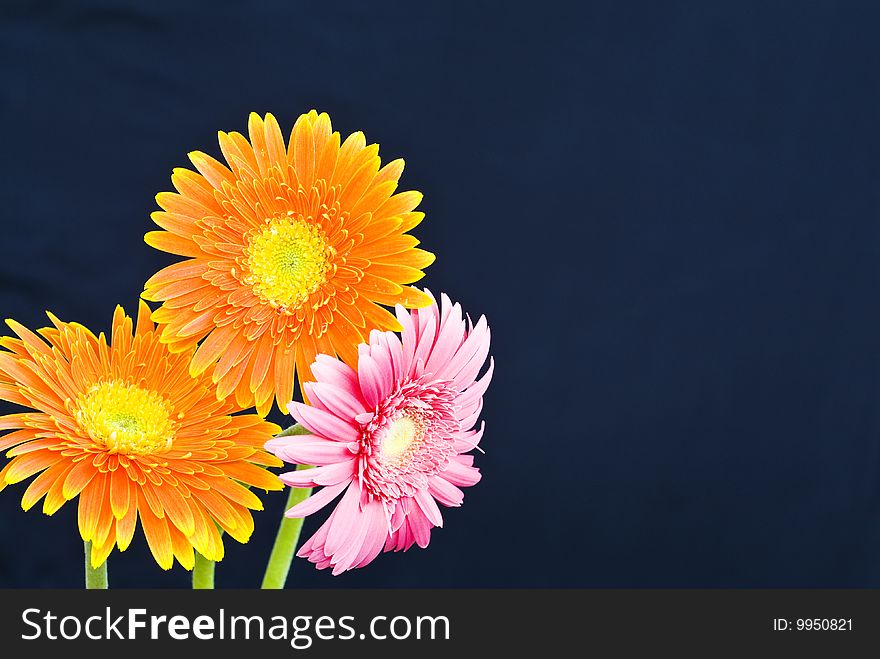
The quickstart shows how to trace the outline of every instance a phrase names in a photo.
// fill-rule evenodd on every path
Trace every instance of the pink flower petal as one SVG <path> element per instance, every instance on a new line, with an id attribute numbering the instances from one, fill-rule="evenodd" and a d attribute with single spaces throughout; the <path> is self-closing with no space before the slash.
<path id="1" fill-rule="evenodd" d="M 341 418 L 351 418 L 366 411 L 366 408 L 361 398 L 340 387 L 333 384 L 318 382 L 316 383 L 306 383 L 308 397 L 310 401 L 320 402 L 328 411 Z"/>
<path id="2" fill-rule="evenodd" d="M 474 465 L 475 457 L 473 454 L 460 454 L 454 458 L 455 461 L 460 463 L 466 466 L 471 467 Z"/>
<path id="3" fill-rule="evenodd" d="M 481 475 L 478 469 L 464 464 L 456 459 L 452 459 L 442 475 L 442 477 L 454 485 L 461 487 L 469 487 L 474 485 L 481 479 Z"/>
<path id="4" fill-rule="evenodd" d="M 385 399 L 392 391 L 395 384 L 393 374 L 390 350 L 384 344 L 378 344 L 372 347 L 371 356 L 378 369 L 377 375 L 379 383 L 380 399 Z"/>
<path id="5" fill-rule="evenodd" d="M 336 386 L 353 396 L 359 399 L 360 393 L 356 372 L 349 366 L 342 361 L 324 354 L 319 354 L 311 368 L 313 375 L 317 381 L 327 384 L 331 384 Z"/>
<path id="6" fill-rule="evenodd" d="M 454 309 L 458 310 L 457 314 L 451 313 L 441 325 L 435 342 L 425 365 L 426 372 L 436 375 L 442 372 L 447 364 L 461 344 L 461 338 L 464 332 L 464 322 L 461 316 L 459 305 L 455 305 Z"/>
<path id="7" fill-rule="evenodd" d="M 359 357 L 358 364 L 358 376 L 361 392 L 364 400 L 370 409 L 374 409 L 387 392 L 382 390 L 382 382 L 383 378 L 381 368 L 370 355 L 363 354 Z"/>
<path id="8" fill-rule="evenodd" d="M 312 514 L 320 510 L 328 504 L 334 499 L 347 487 L 350 489 L 357 489 L 354 487 L 349 487 L 352 483 L 343 481 L 337 484 L 325 487 L 305 500 L 289 509 L 284 515 L 289 518 L 301 518 Z"/>
<path id="9" fill-rule="evenodd" d="M 494 370 L 494 359 L 490 358 L 490 364 L 488 369 L 484 376 L 470 387 L 459 397 L 458 402 L 462 407 L 466 407 L 470 404 L 475 403 L 486 391 L 491 381 Z"/>
<path id="10" fill-rule="evenodd" d="M 349 422 L 328 412 L 295 401 L 288 404 L 288 409 L 292 416 L 308 430 L 314 434 L 319 435 L 331 440 L 348 442 L 358 440 L 360 436 L 358 430 Z"/>
<path id="11" fill-rule="evenodd" d="M 475 402 L 465 408 L 464 406 L 456 411 L 459 418 L 462 429 L 471 429 L 477 421 L 482 411 L 483 403 L 483 398 L 478 398 Z"/>
<path id="12" fill-rule="evenodd" d="M 439 326 L 440 315 L 436 299 L 430 290 L 424 288 L 424 292 L 432 299 L 432 305 L 414 310 L 412 313 L 417 333 L 417 337 L 420 342 L 426 340 L 433 345 L 433 338 L 436 334 Z M 431 339 L 425 339 L 429 328 L 431 333 Z"/>
<path id="13" fill-rule="evenodd" d="M 461 318 L 461 309 L 459 304 L 453 304 L 447 293 L 441 293 L 439 322 L 441 326 L 452 316 L 453 311 L 456 311 L 457 306 L 458 317 Z"/>
<path id="14" fill-rule="evenodd" d="M 354 485 L 348 489 L 336 508 L 334 522 L 330 529 L 324 548 L 325 555 L 331 557 L 342 549 L 351 539 L 356 532 L 361 514 L 358 503 L 360 496 L 360 486 Z"/>
<path id="15" fill-rule="evenodd" d="M 464 493 L 457 487 L 450 482 L 439 475 L 435 475 L 428 480 L 428 492 L 436 501 L 448 507 L 460 507 L 464 498 Z"/>
<path id="16" fill-rule="evenodd" d="M 420 548 L 426 548 L 430 541 L 430 534 L 433 526 L 420 507 L 415 506 L 408 517 L 409 530 L 412 534 L 415 542 Z"/>
<path id="17" fill-rule="evenodd" d="M 368 342 L 371 347 L 384 344 L 384 332 L 377 329 L 372 329 L 369 334 L 369 340 Z"/>
<path id="18" fill-rule="evenodd" d="M 413 363 L 413 355 L 417 344 L 415 328 L 410 314 L 405 308 L 398 304 L 395 308 L 397 318 L 403 328 L 401 336 L 401 343 L 403 356 L 402 371 L 405 376 L 411 375 L 411 370 Z"/>
<path id="19" fill-rule="evenodd" d="M 389 333 L 388 348 L 390 356 L 392 369 L 392 378 L 395 386 L 400 386 L 405 380 L 406 376 L 403 349 L 399 339 L 393 333 Z"/>
<path id="20" fill-rule="evenodd" d="M 364 510 L 366 520 L 367 532 L 361 547 L 353 562 L 353 567 L 363 567 L 375 559 L 382 550 L 389 534 L 384 509 L 379 501 L 372 501 Z"/>
<path id="21" fill-rule="evenodd" d="M 292 487 L 309 487 L 333 485 L 342 481 L 351 480 L 356 470 L 356 458 L 352 457 L 349 461 L 301 470 L 286 472 L 279 475 L 279 479 L 284 483 Z"/>
<path id="22" fill-rule="evenodd" d="M 321 526 L 315 534 L 305 542 L 296 555 L 302 558 L 307 558 L 313 562 L 316 562 L 310 558 L 314 555 L 321 559 L 324 558 L 323 548 L 331 524 L 336 511 L 330 513 L 329 517 Z"/>
<path id="23" fill-rule="evenodd" d="M 402 505 L 395 505 L 393 513 L 390 520 L 390 530 L 393 532 L 399 529 L 402 524 L 404 523 L 406 516 Z"/>
<path id="24" fill-rule="evenodd" d="M 477 448 L 485 430 L 485 422 L 483 422 L 478 430 L 475 431 L 471 430 L 453 435 L 454 445 L 455 450 L 459 453 L 463 453 Z"/>
<path id="25" fill-rule="evenodd" d="M 413 358 L 414 363 L 420 362 L 426 363 L 434 344 L 434 340 L 437 332 L 437 322 L 432 318 L 431 322 L 425 322 L 418 339 L 418 344 L 416 347 Z M 436 307 L 421 310 L 419 318 L 427 318 L 429 313 L 433 310 L 436 314 Z"/>
<path id="26" fill-rule="evenodd" d="M 438 372 L 437 376 L 443 379 L 453 379 L 461 390 L 473 383 L 473 378 L 469 381 L 459 376 L 472 360 L 476 360 L 478 371 L 487 357 L 490 344 L 490 336 L 487 321 L 482 315 L 477 324 L 470 333 L 443 369 Z M 482 358 L 478 355 L 482 352 Z"/>
<path id="27" fill-rule="evenodd" d="M 300 436 L 279 437 L 267 442 L 266 449 L 281 459 L 289 463 L 315 465 L 320 466 L 347 460 L 353 458 L 348 444 L 322 438 L 317 436 L 299 435 Z"/>
<path id="28" fill-rule="evenodd" d="M 399 530 L 389 535 L 385 545 L 384 552 L 393 551 L 397 552 L 401 551 L 405 551 L 414 544 L 415 540 L 409 528 L 409 521 L 404 517 L 404 522 Z"/>
<path id="29" fill-rule="evenodd" d="M 333 565 L 333 570 L 332 574 L 335 576 L 353 567 L 366 538 L 370 527 L 369 520 L 366 515 L 360 515 L 356 522 L 353 534 L 349 539 L 344 547 L 337 553 L 331 556 L 331 565 Z"/>
<path id="30" fill-rule="evenodd" d="M 433 525 L 438 527 L 442 527 L 442 515 L 433 497 L 429 494 L 427 490 L 418 490 L 413 497 L 418 506 Z"/>

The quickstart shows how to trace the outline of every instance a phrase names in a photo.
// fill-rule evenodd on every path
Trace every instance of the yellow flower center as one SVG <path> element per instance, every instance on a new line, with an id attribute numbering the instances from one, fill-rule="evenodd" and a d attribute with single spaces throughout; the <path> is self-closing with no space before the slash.
<path id="1" fill-rule="evenodd" d="M 319 228 L 300 220 L 287 218 L 279 218 L 274 220 L 251 238 L 246 250 L 248 274 L 243 281 L 251 287 L 256 295 L 281 311 L 291 313 L 326 281 L 326 273 L 330 266 L 329 257 L 330 250 Z"/>
<path id="2" fill-rule="evenodd" d="M 410 449 L 417 450 L 419 442 L 424 434 L 424 425 L 421 420 L 414 416 L 402 415 L 388 425 L 381 439 L 381 453 L 383 457 L 395 461 L 406 457 Z"/>
<path id="3" fill-rule="evenodd" d="M 78 398 L 76 417 L 82 428 L 97 442 L 114 452 L 129 454 L 149 454 L 170 448 L 174 437 L 174 425 L 171 419 L 171 409 L 167 402 L 155 392 L 114 380 L 96 384 Z"/>

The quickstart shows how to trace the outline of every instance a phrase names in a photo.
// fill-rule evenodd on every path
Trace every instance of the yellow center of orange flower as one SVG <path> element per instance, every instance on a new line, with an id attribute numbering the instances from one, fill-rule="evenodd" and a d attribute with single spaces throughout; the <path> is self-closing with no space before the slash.
<path id="1" fill-rule="evenodd" d="M 405 461 L 409 454 L 417 450 L 424 433 L 424 424 L 417 416 L 405 414 L 397 418 L 389 424 L 381 438 L 381 452 L 383 457 L 392 461 Z"/>
<path id="2" fill-rule="evenodd" d="M 87 392 L 79 397 L 77 404 L 76 419 L 84 430 L 97 442 L 114 452 L 129 454 L 148 454 L 170 448 L 174 434 L 174 426 L 171 417 L 171 409 L 167 402 L 155 392 L 117 380 L 112 380 L 92 386 Z"/>
<path id="3" fill-rule="evenodd" d="M 246 249 L 248 274 L 244 278 L 244 282 L 252 287 L 255 294 L 280 311 L 291 313 L 326 281 L 326 274 L 330 266 L 328 245 L 319 228 L 297 219 L 277 218 L 251 237 Z"/>

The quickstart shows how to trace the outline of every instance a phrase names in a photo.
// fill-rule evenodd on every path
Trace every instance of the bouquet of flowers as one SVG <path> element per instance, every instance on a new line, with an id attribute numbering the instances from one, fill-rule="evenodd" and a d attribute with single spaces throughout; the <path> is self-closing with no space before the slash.
<path id="1" fill-rule="evenodd" d="M 288 506 L 263 577 L 263 588 L 284 588 L 304 518 L 339 500 L 319 530 L 296 553 L 335 575 L 370 563 L 382 552 L 428 546 L 432 529 L 443 525 L 440 507 L 460 506 L 464 488 L 480 481 L 473 454 L 484 432 L 478 421 L 492 373 L 489 326 L 483 316 L 475 323 L 448 296 L 413 287 L 434 259 L 409 232 L 423 220 L 418 191 L 396 192 L 404 161 L 381 164 L 377 149 L 358 131 L 342 142 L 327 114 L 311 111 L 298 118 L 286 143 L 275 117 L 250 114 L 248 134 L 218 133 L 224 164 L 201 151 L 188 154 L 196 170 L 175 169 L 171 179 L 176 192 L 160 192 L 152 219 L 162 229 L 145 234 L 146 244 L 181 258 L 147 280 L 134 318 L 116 306 L 109 336 L 47 314 L 52 325 L 33 331 L 9 319 L 12 335 L 0 339 L 0 397 L 25 409 L 0 418 L 0 447 L 10 459 L 0 472 L 0 490 L 33 477 L 21 498 L 25 511 L 41 502 L 48 516 L 77 498 L 79 531 L 85 544 L 85 581 L 88 588 L 107 588 L 107 561 L 114 548 L 125 552 L 139 524 L 156 564 L 167 570 L 176 562 L 193 572 L 193 588 L 213 588 L 215 564 L 224 557 L 224 535 L 246 544 L 255 526 L 251 511 L 263 509 L 259 493 L 290 487 Z M 287 430 L 264 419 L 275 405 L 295 421 Z M 296 468 L 279 474 L 270 471 L 287 463 Z"/>

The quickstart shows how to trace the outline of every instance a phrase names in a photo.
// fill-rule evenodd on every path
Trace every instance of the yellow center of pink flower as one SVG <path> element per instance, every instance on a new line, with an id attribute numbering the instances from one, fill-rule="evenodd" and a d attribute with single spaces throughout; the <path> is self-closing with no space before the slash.
<path id="1" fill-rule="evenodd" d="M 76 418 L 81 427 L 99 444 L 114 452 L 140 455 L 154 453 L 171 447 L 174 435 L 174 424 L 171 417 L 172 410 L 166 401 L 155 392 L 117 380 L 112 380 L 92 386 L 86 393 L 79 396 L 76 405 Z"/>
<path id="2" fill-rule="evenodd" d="M 389 462 L 405 462 L 413 452 L 417 450 L 424 436 L 425 426 L 421 419 L 411 414 L 405 414 L 392 421 L 385 430 L 381 440 L 380 450 L 383 457 Z"/>
<path id="3" fill-rule="evenodd" d="M 291 314 L 314 292 L 325 282 L 330 265 L 330 249 L 320 229 L 301 220 L 282 217 L 273 220 L 261 230 L 252 235 L 245 251 L 247 272 L 242 281 L 250 286 L 257 296 L 280 311 Z"/>

